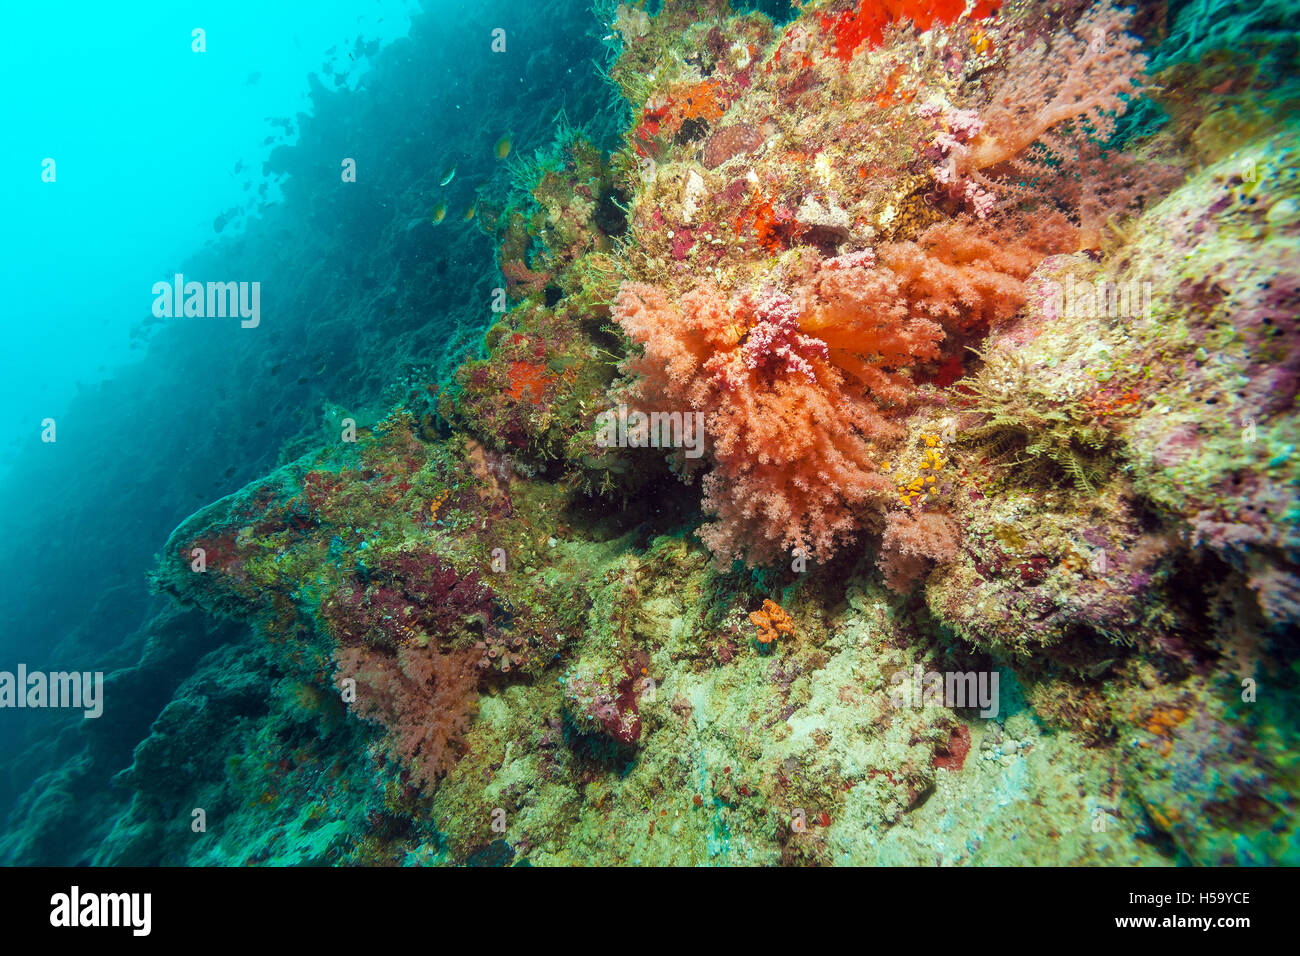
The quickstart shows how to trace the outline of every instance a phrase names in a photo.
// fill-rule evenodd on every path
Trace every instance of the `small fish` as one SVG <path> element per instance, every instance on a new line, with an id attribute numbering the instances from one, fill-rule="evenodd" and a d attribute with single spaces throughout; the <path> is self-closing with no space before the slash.
<path id="1" fill-rule="evenodd" d="M 440 181 L 439 186 L 447 186 L 455 177 L 457 170 L 457 166 L 452 166 L 443 176 Z"/>
<path id="2" fill-rule="evenodd" d="M 506 159 L 510 154 L 512 147 L 512 136 L 506 135 L 497 141 L 494 151 L 497 159 L 502 160 Z"/>
<path id="3" fill-rule="evenodd" d="M 431 221 L 435 224 L 441 223 L 446 216 L 447 208 L 445 203 L 439 203 L 432 209 L 431 216 Z"/>
<path id="4" fill-rule="evenodd" d="M 476 205 L 471 205 L 466 211 L 463 218 L 463 221 L 468 222 L 474 219 L 476 215 Z"/>

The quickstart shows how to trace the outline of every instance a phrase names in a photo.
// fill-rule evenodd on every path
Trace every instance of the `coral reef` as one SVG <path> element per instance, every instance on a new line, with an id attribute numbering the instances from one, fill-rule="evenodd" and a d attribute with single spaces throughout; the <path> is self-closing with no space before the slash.
<path id="1" fill-rule="evenodd" d="M 620 145 L 608 157 L 564 121 L 554 145 L 514 165 L 510 190 L 480 197 L 482 226 L 497 244 L 503 302 L 482 342 L 448 379 L 415 383 L 401 403 L 189 517 L 166 543 L 153 581 L 176 600 L 253 626 L 257 656 L 208 663 L 159 718 L 122 782 L 140 791 L 102 851 L 112 860 L 147 861 L 150 836 L 194 800 L 180 771 L 188 747 L 274 754 L 269 770 L 245 756 L 218 787 L 214 760 L 200 776 L 237 834 L 261 811 L 282 827 L 247 851 L 246 862 L 633 864 L 1259 864 L 1300 862 L 1296 626 L 1299 621 L 1300 133 L 1276 108 L 1295 92 L 1215 61 L 1271 106 L 1231 124 L 1210 88 L 1160 86 L 1210 41 L 1169 33 L 1113 3 L 813 1 L 784 22 L 698 0 L 608 7 L 609 79 L 632 113 Z M 601 440 L 601 417 L 620 407 L 641 416 L 612 442 Z M 248 690 L 256 672 L 277 686 L 271 704 Z M 1166 119 L 1144 130 L 1140 103 L 1158 103 Z M 690 420 L 702 421 L 702 448 L 681 440 Z M 349 807 L 324 799 L 328 773 Z M 1242 13 L 1247 34 L 1268 19 Z"/>

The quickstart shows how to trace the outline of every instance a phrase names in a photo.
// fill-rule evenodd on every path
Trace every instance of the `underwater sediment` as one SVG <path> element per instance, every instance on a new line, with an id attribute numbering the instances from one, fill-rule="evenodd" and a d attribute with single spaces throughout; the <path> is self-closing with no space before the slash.
<path id="1" fill-rule="evenodd" d="M 1300 621 L 1300 417 L 1300 137 L 1295 37 L 1262 6 L 1220 3 L 1210 30 L 1197 3 L 810 1 L 783 20 L 713 0 L 597 6 L 608 28 L 606 75 L 627 119 L 612 151 L 565 122 L 551 146 L 514 161 L 510 187 L 479 194 L 475 222 L 493 242 L 500 274 L 482 347 L 381 410 L 337 409 L 314 447 L 185 519 L 161 548 L 152 584 L 189 613 L 252 636 L 218 639 L 165 705 L 116 782 L 132 795 L 93 857 L 100 864 L 1251 865 L 1300 863 L 1297 632 Z M 193 807 L 207 807 L 209 833 L 192 838 Z"/>

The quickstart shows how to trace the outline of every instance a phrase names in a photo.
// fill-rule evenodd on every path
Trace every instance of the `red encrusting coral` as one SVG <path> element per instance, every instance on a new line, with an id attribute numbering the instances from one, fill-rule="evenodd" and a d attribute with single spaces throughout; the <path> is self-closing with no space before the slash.
<path id="1" fill-rule="evenodd" d="M 964 724 L 960 724 L 951 731 L 947 743 L 933 755 L 932 762 L 934 767 L 951 771 L 959 771 L 963 768 L 965 760 L 971 750 L 971 736 L 969 727 Z"/>
<path id="2" fill-rule="evenodd" d="M 658 140 L 675 136 L 689 123 L 707 125 L 720 120 L 737 95 L 743 90 L 745 84 L 737 77 L 726 81 L 715 78 L 677 85 L 646 103 L 641 112 L 640 120 L 630 135 L 638 154 L 645 156 L 655 151 Z"/>
<path id="3" fill-rule="evenodd" d="M 509 379 L 509 395 L 516 401 L 527 401 L 532 404 L 538 404 L 544 400 L 547 387 L 555 380 L 555 376 L 548 374 L 544 365 L 521 361 L 515 361 L 510 364 Z"/>
<path id="4" fill-rule="evenodd" d="M 571 714 L 579 719 L 584 730 L 597 729 L 620 744 L 633 745 L 639 741 L 642 729 L 642 720 L 639 710 L 637 668 L 626 664 L 616 680 L 602 681 L 571 673 L 562 678 L 567 703 Z"/>
<path id="5" fill-rule="evenodd" d="M 871 50 L 882 45 L 887 27 L 908 19 L 921 31 L 929 30 L 936 24 L 953 24 L 966 10 L 966 0 L 859 0 L 856 6 L 852 4 L 836 13 L 824 13 L 820 18 L 821 27 L 830 33 L 833 39 L 835 57 L 847 63 L 864 44 Z M 979 0 L 970 14 L 973 19 L 983 19 L 1001 7 L 1001 0 Z"/>

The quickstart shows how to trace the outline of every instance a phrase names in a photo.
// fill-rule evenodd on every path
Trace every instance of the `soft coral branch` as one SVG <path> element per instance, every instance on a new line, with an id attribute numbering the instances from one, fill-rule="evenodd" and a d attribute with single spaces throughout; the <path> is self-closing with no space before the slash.
<path id="1" fill-rule="evenodd" d="M 474 666 L 474 652 L 453 650 L 444 653 L 431 646 L 404 646 L 393 654 L 362 646 L 341 647 L 336 653 L 336 684 L 343 689 L 345 679 L 354 679 L 356 696 L 351 708 L 362 718 L 382 725 L 386 729 L 385 743 L 389 753 L 407 769 L 415 783 L 431 792 L 438 778 L 455 764 L 477 700 L 478 673 Z"/>
<path id="2" fill-rule="evenodd" d="M 1102 0 L 1082 14 L 1072 30 L 1060 29 L 1049 42 L 1041 42 L 1011 55 L 1007 72 L 981 116 L 984 124 L 963 158 L 966 168 L 978 170 L 1015 158 L 1051 129 L 1071 120 L 1085 120 L 1099 139 L 1106 139 L 1114 128 L 1113 116 L 1125 113 L 1128 96 L 1141 92 L 1137 81 L 1145 69 L 1146 57 L 1138 51 L 1141 41 L 1126 32 L 1131 10 L 1116 8 L 1110 0 Z"/>

